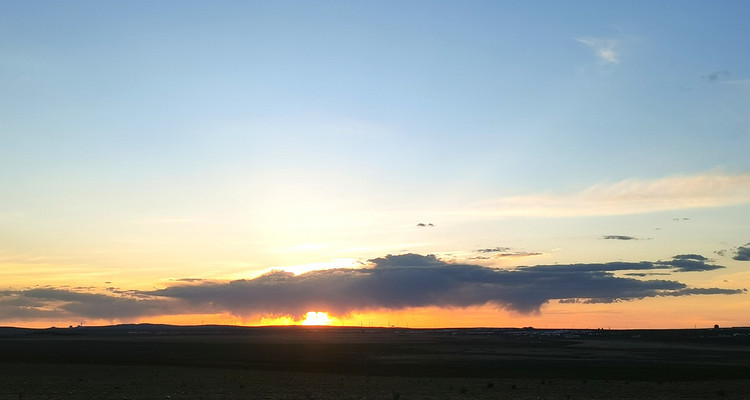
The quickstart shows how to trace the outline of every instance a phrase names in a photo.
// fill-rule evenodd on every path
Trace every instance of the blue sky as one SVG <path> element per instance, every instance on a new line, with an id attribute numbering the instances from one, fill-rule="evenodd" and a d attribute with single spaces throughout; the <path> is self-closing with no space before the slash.
<path id="1" fill-rule="evenodd" d="M 224 280 L 254 277 L 271 268 L 357 266 L 387 254 L 435 254 L 448 261 L 467 262 L 482 248 L 507 248 L 510 256 L 475 262 L 495 268 L 535 264 L 662 260 L 681 254 L 701 253 L 728 268 L 677 279 L 698 286 L 742 288 L 750 284 L 746 263 L 732 258 L 750 239 L 750 160 L 750 57 L 744 46 L 749 5 L 742 1 L 698 2 L 371 2 L 22 2 L 0 3 L 0 240 L 0 268 L 10 291 L 30 286 L 142 289 L 168 286 L 178 278 Z M 737 303 L 742 296 L 722 296 L 718 301 Z M 601 239 L 608 235 L 630 236 L 639 240 Z M 750 323 L 738 315 L 733 323 Z"/>

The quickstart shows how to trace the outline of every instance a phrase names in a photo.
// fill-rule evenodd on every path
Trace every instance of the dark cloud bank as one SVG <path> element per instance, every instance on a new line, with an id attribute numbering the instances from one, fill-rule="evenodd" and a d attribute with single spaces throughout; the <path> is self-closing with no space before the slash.
<path id="1" fill-rule="evenodd" d="M 738 247 L 736 251 L 736 253 L 733 259 L 739 261 L 750 261 L 750 243 Z"/>
<path id="2" fill-rule="evenodd" d="M 47 288 L 0 292 L 0 318 L 43 318 L 55 317 L 119 319 L 156 315 L 204 312 L 228 312 L 238 315 L 288 315 L 299 317 L 312 310 L 324 310 L 337 315 L 343 315 L 355 311 L 431 306 L 446 307 L 464 307 L 488 304 L 522 313 L 537 313 L 546 302 L 557 300 L 564 302 L 603 303 L 640 299 L 648 297 L 744 293 L 741 289 L 693 288 L 674 280 L 630 278 L 628 273 L 641 277 L 658 273 L 695 272 L 724 268 L 697 254 L 678 255 L 668 260 L 651 262 L 618 262 L 590 264 L 543 265 L 505 269 L 490 268 L 476 265 L 447 263 L 432 255 L 404 254 L 371 259 L 369 268 L 320 270 L 298 275 L 281 271 L 275 271 L 253 279 L 224 282 L 189 282 L 151 291 L 111 291 L 106 294 Z"/>

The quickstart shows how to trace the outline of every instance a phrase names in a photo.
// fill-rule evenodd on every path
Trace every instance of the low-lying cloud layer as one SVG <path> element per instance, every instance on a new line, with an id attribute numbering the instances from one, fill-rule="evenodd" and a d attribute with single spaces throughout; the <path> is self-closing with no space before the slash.
<path id="1" fill-rule="evenodd" d="M 298 275 L 282 271 L 274 271 L 254 279 L 245 279 L 226 282 L 189 282 L 151 291 L 110 291 L 106 293 L 90 293 L 66 289 L 46 288 L 0 292 L 0 318 L 29 318 L 73 317 L 117 320 L 157 315 L 196 313 L 231 313 L 239 316 L 266 315 L 302 317 L 309 310 L 324 310 L 336 315 L 344 315 L 356 311 L 409 308 L 426 306 L 449 307 L 468 307 L 488 304 L 522 313 L 539 313 L 543 304 L 555 300 L 566 302 L 601 303 L 641 299 L 649 297 L 744 293 L 739 289 L 709 288 L 694 288 L 678 281 L 657 279 L 648 280 L 631 278 L 632 274 L 642 277 L 656 273 L 697 272 L 724 268 L 697 254 L 684 254 L 662 261 L 596 263 L 592 264 L 540 265 L 507 269 L 498 269 L 469 264 L 448 263 L 432 255 L 402 254 L 371 259 L 368 268 L 319 270 Z"/>

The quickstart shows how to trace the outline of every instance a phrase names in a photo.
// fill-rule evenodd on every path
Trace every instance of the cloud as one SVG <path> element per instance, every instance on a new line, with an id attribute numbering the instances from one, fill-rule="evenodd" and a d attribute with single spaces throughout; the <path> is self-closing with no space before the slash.
<path id="1" fill-rule="evenodd" d="M 162 299 L 143 295 L 137 291 L 109 291 L 114 294 L 92 293 L 66 289 L 46 287 L 15 291 L 8 291 L 0 292 L 0 318 L 32 319 L 37 318 L 76 318 L 81 317 L 103 319 L 114 319 L 168 314 L 178 311 L 172 306 L 176 303 L 169 299 Z"/>
<path id="2" fill-rule="evenodd" d="M 577 193 L 549 193 L 501 198 L 472 205 L 464 209 L 445 213 L 469 217 L 485 218 L 511 216 L 559 217 L 622 215 L 711 207 L 718 207 L 750 203 L 750 172 L 738 174 L 728 174 L 719 171 L 688 176 L 678 176 L 647 180 L 629 179 L 613 183 L 599 183 Z"/>
<path id="3" fill-rule="evenodd" d="M 750 261 L 750 243 L 748 243 L 743 246 L 739 246 L 736 251 L 736 253 L 733 259 L 739 261 Z"/>
<path id="4" fill-rule="evenodd" d="M 498 246 L 493 248 L 484 248 L 475 250 L 476 252 L 485 253 L 492 253 L 492 256 L 482 256 L 472 257 L 471 259 L 481 260 L 494 259 L 506 258 L 515 257 L 527 257 L 534 256 L 543 255 L 543 253 L 537 252 L 511 251 L 511 247 L 502 247 Z"/>
<path id="5" fill-rule="evenodd" d="M 659 261 L 659 265 L 674 267 L 674 271 L 679 272 L 683 272 L 706 271 L 718 269 L 723 267 L 706 263 L 710 260 L 703 256 L 694 254 L 686 254 L 674 256 L 672 260 L 666 261 Z"/>
<path id="6" fill-rule="evenodd" d="M 636 238 L 631 236 L 619 235 L 606 235 L 602 237 L 602 239 L 611 240 L 621 240 L 625 241 L 634 240 L 639 240 Z"/>
<path id="7" fill-rule="evenodd" d="M 545 253 L 537 252 L 506 252 L 502 253 L 494 254 L 493 258 L 497 258 L 518 257 L 527 257 L 543 255 Z"/>
<path id="8" fill-rule="evenodd" d="M 719 71 L 716 71 L 706 75 L 702 76 L 703 79 L 707 79 L 710 82 L 715 82 L 725 77 L 729 77 L 730 74 L 729 71 L 723 70 Z"/>
<path id="9" fill-rule="evenodd" d="M 618 41 L 614 39 L 592 38 L 578 38 L 577 41 L 584 44 L 593 50 L 596 56 L 601 64 L 617 64 L 620 62 L 619 55 L 617 51 Z"/>
<path id="10" fill-rule="evenodd" d="M 701 255 L 695 254 L 685 254 L 681 255 L 678 255 L 673 257 L 673 259 L 680 260 L 693 260 L 703 262 L 708 261 L 710 260 L 706 257 Z"/>
<path id="11" fill-rule="evenodd" d="M 718 288 L 685 288 L 674 292 L 663 294 L 666 296 L 674 296 L 697 295 L 706 295 L 727 294 L 727 290 Z M 745 289 L 737 290 L 733 291 L 738 294 L 748 291 Z"/>
<path id="12" fill-rule="evenodd" d="M 412 253 L 397 256 L 389 255 L 382 257 L 369 260 L 372 263 L 377 267 L 381 269 L 386 268 L 397 268 L 401 267 L 416 268 L 441 266 L 446 265 L 446 263 L 438 259 L 435 255 L 431 254 L 425 256 Z"/>
<path id="13" fill-rule="evenodd" d="M 735 80 L 725 80 L 721 82 L 723 83 L 742 87 L 750 88 L 750 79 L 739 79 Z"/>
<path id="14" fill-rule="evenodd" d="M 59 311 L 46 307 L 47 304 L 43 301 L 18 295 L 12 292 L 0 293 L 0 316 L 4 319 L 16 319 L 25 320 L 50 318 L 59 317 Z"/>
<path id="15" fill-rule="evenodd" d="M 486 253 L 502 252 L 506 252 L 510 250 L 510 248 L 508 247 L 495 247 L 493 248 L 486 248 L 474 250 L 477 252 Z"/>
<path id="16" fill-rule="evenodd" d="M 366 268 L 342 268 L 313 271 L 297 275 L 285 271 L 275 270 L 256 278 L 221 282 L 180 282 L 168 287 L 149 291 L 119 290 L 101 293 L 47 287 L 15 291 L 0 292 L 0 318 L 37 318 L 42 317 L 123 319 L 148 316 L 193 313 L 229 313 L 240 316 L 267 315 L 301 317 L 310 310 L 324 310 L 336 315 L 344 315 L 357 311 L 412 308 L 429 306 L 458 308 L 488 304 L 522 313 L 540 313 L 542 305 L 550 301 L 577 299 L 584 303 L 607 303 L 652 297 L 742 293 L 742 289 L 694 288 L 674 280 L 648 280 L 617 276 L 616 272 L 648 274 L 662 272 L 705 271 L 724 267 L 712 264 L 706 257 L 694 254 L 677 255 L 666 261 L 623 262 L 529 266 L 512 269 L 500 269 L 468 264 L 446 262 L 433 255 L 412 254 L 380 256 L 369 261 Z"/>
<path id="17" fill-rule="evenodd" d="M 310 310 L 324 310 L 341 316 L 355 311 L 429 306 L 448 307 L 464 307 L 488 304 L 524 313 L 538 313 L 542 305 L 551 300 L 584 299 L 588 302 L 609 302 L 640 299 L 646 297 L 703 294 L 682 283 L 671 280 L 643 280 L 614 276 L 614 271 L 652 271 L 656 270 L 695 271 L 723 268 L 688 255 L 675 257 L 667 261 L 630 263 L 620 262 L 595 264 L 539 265 L 508 270 L 489 268 L 476 265 L 446 263 L 433 255 L 403 254 L 370 259 L 371 268 L 316 271 L 296 276 L 282 272 L 276 272 L 251 280 L 240 280 L 222 284 L 178 285 L 150 292 L 149 295 L 182 300 L 197 306 L 211 305 L 238 315 L 265 313 L 298 317 Z M 741 290 L 712 288 L 704 288 L 705 294 L 739 294 Z"/>

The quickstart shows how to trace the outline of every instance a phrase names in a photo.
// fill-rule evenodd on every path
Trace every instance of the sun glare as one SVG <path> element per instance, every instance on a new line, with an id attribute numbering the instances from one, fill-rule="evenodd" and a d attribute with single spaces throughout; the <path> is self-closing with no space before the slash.
<path id="1" fill-rule="evenodd" d="M 332 321 L 331 320 L 326 312 L 319 312 L 311 311 L 306 314 L 306 319 L 300 324 L 305 325 L 331 325 Z"/>

